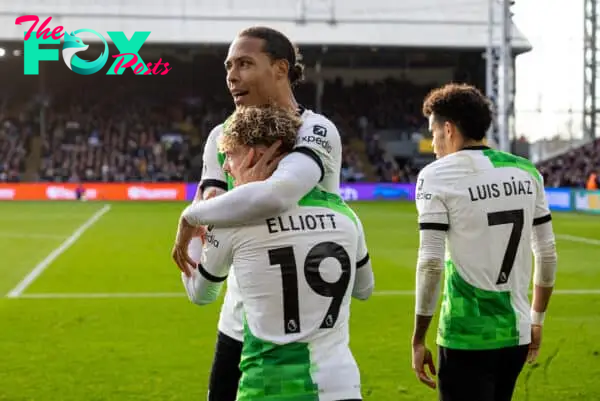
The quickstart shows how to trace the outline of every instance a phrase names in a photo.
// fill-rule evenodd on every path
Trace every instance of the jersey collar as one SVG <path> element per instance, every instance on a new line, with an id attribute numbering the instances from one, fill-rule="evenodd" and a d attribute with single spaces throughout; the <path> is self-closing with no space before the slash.
<path id="1" fill-rule="evenodd" d="M 470 146 L 462 148 L 461 150 L 484 150 L 491 149 L 487 146 L 483 145 L 479 145 L 475 146 Z"/>
<path id="2" fill-rule="evenodd" d="M 302 116 L 306 110 L 306 109 L 303 105 L 299 104 L 297 104 L 297 112 L 299 116 Z"/>

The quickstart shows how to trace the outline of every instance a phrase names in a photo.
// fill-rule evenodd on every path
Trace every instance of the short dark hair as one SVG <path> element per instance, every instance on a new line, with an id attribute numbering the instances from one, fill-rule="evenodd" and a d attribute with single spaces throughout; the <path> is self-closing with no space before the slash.
<path id="1" fill-rule="evenodd" d="M 291 85 L 294 86 L 304 80 L 304 65 L 301 63 L 302 57 L 297 46 L 293 45 L 289 38 L 282 33 L 272 28 L 260 26 L 254 26 L 246 29 L 239 33 L 239 37 L 250 37 L 264 40 L 264 46 L 263 51 L 273 60 L 279 60 L 283 59 L 287 61 L 289 65 L 288 76 Z"/>
<path id="2" fill-rule="evenodd" d="M 465 84 L 450 83 L 431 91 L 426 97 L 423 104 L 423 115 L 429 118 L 432 114 L 437 118 L 443 121 L 448 121 L 454 123 L 465 137 L 476 140 L 482 140 L 485 136 L 491 124 L 493 114 L 491 101 L 486 97 L 475 87 L 471 85 Z"/>

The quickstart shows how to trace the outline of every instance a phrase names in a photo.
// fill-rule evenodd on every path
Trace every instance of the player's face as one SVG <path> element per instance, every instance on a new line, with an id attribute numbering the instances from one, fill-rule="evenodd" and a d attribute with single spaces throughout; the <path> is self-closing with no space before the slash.
<path id="1" fill-rule="evenodd" d="M 223 166 L 224 171 L 231 175 L 237 181 L 237 175 L 245 168 L 251 168 L 262 156 L 267 149 L 267 147 L 262 145 L 251 147 L 243 145 L 244 146 L 238 146 L 230 151 L 225 152 L 225 160 Z M 244 162 L 251 150 L 253 150 L 253 156 L 249 163 L 245 165 Z"/>
<path id="2" fill-rule="evenodd" d="M 264 41 L 261 39 L 249 37 L 238 37 L 231 43 L 225 63 L 225 67 L 227 72 L 227 84 L 236 106 L 258 106 L 271 103 L 276 96 L 277 86 L 275 63 L 273 63 L 268 55 L 263 51 Z"/>
<path id="3" fill-rule="evenodd" d="M 249 147 L 245 146 L 238 146 L 233 149 L 225 152 L 225 160 L 223 166 L 223 170 L 234 178 L 238 170 L 249 150 Z"/>

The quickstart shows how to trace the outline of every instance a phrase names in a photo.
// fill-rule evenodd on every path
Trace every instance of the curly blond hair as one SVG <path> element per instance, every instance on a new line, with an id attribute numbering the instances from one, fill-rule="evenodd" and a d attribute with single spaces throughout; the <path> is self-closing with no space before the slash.
<path id="1" fill-rule="evenodd" d="M 284 153 L 289 152 L 295 147 L 297 133 L 302 124 L 300 117 L 295 113 L 289 110 L 273 106 L 252 106 L 250 107 L 241 107 L 237 109 L 226 124 L 223 134 L 220 139 L 219 148 L 220 152 L 228 152 L 239 146 L 255 146 L 259 145 L 270 146 L 279 140 L 282 142 L 279 150 Z"/>

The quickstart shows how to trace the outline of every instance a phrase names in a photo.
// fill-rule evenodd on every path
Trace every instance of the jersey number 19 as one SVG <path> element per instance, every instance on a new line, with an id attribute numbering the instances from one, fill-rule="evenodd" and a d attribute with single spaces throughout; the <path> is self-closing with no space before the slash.
<path id="1" fill-rule="evenodd" d="M 310 249 L 306 256 L 303 269 L 305 278 L 310 288 L 321 296 L 331 298 L 331 302 L 320 327 L 324 329 L 333 328 L 337 320 L 343 299 L 350 283 L 351 271 L 351 260 L 345 249 L 339 244 L 332 242 L 321 242 Z M 286 334 L 301 332 L 301 327 L 299 307 L 298 282 L 298 272 L 294 250 L 291 246 L 268 250 L 270 265 L 279 265 L 282 273 L 283 307 L 284 329 Z M 329 282 L 324 280 L 320 273 L 319 268 L 325 258 L 335 258 L 341 265 L 341 274 L 336 282 Z"/>

